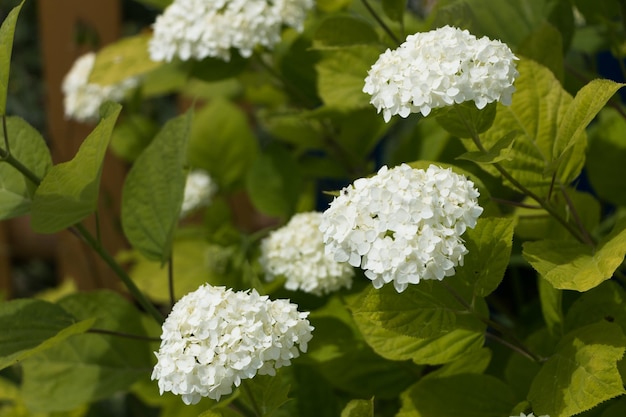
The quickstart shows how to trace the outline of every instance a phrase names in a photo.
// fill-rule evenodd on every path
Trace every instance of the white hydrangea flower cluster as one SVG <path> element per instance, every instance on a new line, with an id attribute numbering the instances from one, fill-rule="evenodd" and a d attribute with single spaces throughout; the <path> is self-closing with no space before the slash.
<path id="1" fill-rule="evenodd" d="M 315 211 L 295 214 L 285 226 L 274 231 L 261 242 L 261 253 L 260 262 L 266 274 L 266 279 L 271 282 L 277 275 L 286 277 L 285 287 L 290 290 L 299 290 L 319 296 L 336 291 L 343 287 L 350 288 L 354 274 L 354 268 L 346 262 L 340 263 L 334 260 L 332 254 L 326 253 L 322 234 L 319 228 L 323 214 Z"/>
<path id="2" fill-rule="evenodd" d="M 105 86 L 88 82 L 95 63 L 96 55 L 93 51 L 79 57 L 74 63 L 72 67 L 65 77 L 62 83 L 62 91 L 64 95 L 64 112 L 66 118 L 75 120 L 81 122 L 96 122 L 99 118 L 99 108 L 106 101 L 113 101 L 118 102 L 122 101 L 129 90 L 135 88 L 139 83 L 139 79 L 135 77 L 129 78 L 120 83 Z"/>
<path id="3" fill-rule="evenodd" d="M 534 414 L 535 413 L 526 414 L 522 412 L 519 416 L 510 416 L 513 417 L 535 417 Z M 544 415 L 542 416 L 537 416 L 540 417 L 551 417 L 548 415 Z"/>
<path id="4" fill-rule="evenodd" d="M 189 214 L 197 209 L 210 205 L 213 196 L 217 190 L 217 185 L 206 171 L 200 169 L 196 169 L 189 172 L 186 179 L 183 202 L 181 209 L 180 218 L 186 217 Z"/>
<path id="5" fill-rule="evenodd" d="M 425 117 L 434 109 L 473 100 L 477 108 L 482 109 L 489 103 L 499 100 L 503 105 L 510 105 L 514 89 L 513 82 L 519 74 L 514 63 L 517 59 L 507 45 L 499 41 L 483 37 L 478 39 L 467 31 L 449 26 L 445 26 L 435 30 L 411 35 L 395 50 L 386 50 L 368 72 L 362 92 L 372 95 L 370 103 L 383 113 L 384 120 L 388 122 L 392 116 L 397 114 L 405 118 L 411 113 L 420 113 Z"/>
<path id="6" fill-rule="evenodd" d="M 314 0 L 176 0 L 157 18 L 153 26 L 154 32 L 149 44 L 149 53 L 153 61 L 170 61 L 177 56 L 182 60 L 196 59 L 200 60 L 209 57 L 216 57 L 226 61 L 230 61 L 230 48 L 236 48 L 243 57 L 250 57 L 255 46 L 260 45 L 271 48 L 280 41 L 282 26 L 289 26 L 301 32 L 307 12 L 314 6 Z"/>
<path id="7" fill-rule="evenodd" d="M 347 262 L 356 267 L 360 266 L 377 289 L 392 281 L 397 292 L 403 292 L 408 285 L 431 279 L 440 280 L 455 273 L 455 267 L 463 264 L 464 255 L 468 253 L 461 236 L 468 227 L 473 228 L 483 210 L 477 203 L 479 193 L 471 181 L 451 170 L 432 165 L 427 170 L 415 169 L 405 164 L 389 169 L 385 165 L 372 178 L 361 178 L 342 190 L 324 213 L 320 228 L 323 233 L 327 253 L 333 254 L 336 261 Z"/>
<path id="8" fill-rule="evenodd" d="M 238 292 L 222 287 L 214 287 L 207 284 L 180 298 L 163 324 L 160 349 L 156 354 L 158 361 L 153 370 L 152 379 L 157 379 L 161 394 L 168 391 L 181 396 L 185 404 L 196 404 L 203 396 L 218 400 L 221 396 L 230 394 L 235 386 L 239 386 L 242 379 L 252 378 L 257 374 L 275 375 L 275 369 L 290 365 L 292 359 L 299 356 L 300 351 L 306 352 L 313 328 L 307 319 L 308 313 L 297 311 L 297 306 L 286 300 L 269 300 L 267 296 L 261 296 L 255 290 Z"/>

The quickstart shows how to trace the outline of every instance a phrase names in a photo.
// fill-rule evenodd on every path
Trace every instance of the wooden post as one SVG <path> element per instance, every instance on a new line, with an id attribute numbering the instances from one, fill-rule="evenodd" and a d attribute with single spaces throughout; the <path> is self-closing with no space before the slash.
<path id="1" fill-rule="evenodd" d="M 72 159 L 85 137 L 90 133 L 94 126 L 66 120 L 64 116 L 61 87 L 62 81 L 77 57 L 91 50 L 102 47 L 118 38 L 121 24 L 121 9 L 119 0 L 92 1 L 78 0 L 39 0 L 39 22 L 44 75 L 46 86 L 46 107 L 49 139 L 55 164 Z M 95 253 L 75 236 L 68 232 L 62 232 L 58 234 L 57 255 L 59 275 L 63 278 L 70 277 L 76 280 L 78 287 L 85 290 L 97 288 L 119 288 L 118 280 L 106 264 L 100 260 Z M 104 247 L 112 254 L 126 247 L 119 220 L 121 189 L 125 173 L 125 166 L 121 161 L 108 154 L 104 163 L 98 212 L 101 238 Z M 78 39 L 85 34 L 96 34 L 99 41 L 98 45 L 89 45 L 79 44 Z M 86 222 L 87 227 L 96 235 L 95 219 L 92 215 Z"/>

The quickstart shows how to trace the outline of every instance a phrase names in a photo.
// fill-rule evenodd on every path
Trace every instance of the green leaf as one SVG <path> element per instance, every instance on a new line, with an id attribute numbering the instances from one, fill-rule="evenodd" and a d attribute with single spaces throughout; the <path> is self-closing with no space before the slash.
<path id="1" fill-rule="evenodd" d="M 511 160 L 511 150 L 514 143 L 515 139 L 521 133 L 518 131 L 513 131 L 508 133 L 494 144 L 489 150 L 481 151 L 467 152 L 457 157 L 457 159 L 468 160 L 480 164 L 491 164 L 505 160 Z"/>
<path id="2" fill-rule="evenodd" d="M 325 51 L 323 57 L 315 67 L 318 74 L 318 92 L 324 103 L 329 107 L 344 111 L 354 109 L 363 108 L 369 106 L 369 96 L 362 91 L 365 79 L 369 70 L 379 57 L 380 53 L 379 48 L 372 46 L 354 46 L 331 51 Z"/>
<path id="3" fill-rule="evenodd" d="M 496 103 L 491 103 L 482 109 L 478 109 L 473 102 L 465 102 L 463 103 L 454 105 L 434 112 L 437 121 L 443 128 L 451 134 L 460 138 L 468 138 L 475 137 L 489 129 L 493 123 L 496 115 Z"/>
<path id="4" fill-rule="evenodd" d="M 572 330 L 604 320 L 608 322 L 613 322 L 621 326 L 623 331 L 626 333 L 626 309 L 623 308 L 626 303 L 626 292 L 620 285 L 612 281 L 606 281 L 600 285 L 586 292 L 576 299 L 567 312 L 565 320 L 566 330 Z"/>
<path id="5" fill-rule="evenodd" d="M 475 374 L 482 374 L 488 367 L 492 357 L 492 351 L 488 348 L 485 347 L 471 352 L 465 356 L 444 365 L 438 369 L 424 376 L 424 378 L 440 378 L 454 375 L 474 373 Z"/>
<path id="6" fill-rule="evenodd" d="M 542 314 L 547 327 L 551 334 L 558 334 L 562 331 L 564 321 L 562 307 L 562 291 L 556 288 L 540 275 L 538 285 Z"/>
<path id="7" fill-rule="evenodd" d="M 148 50 L 148 42 L 152 36 L 149 32 L 137 35 L 123 38 L 123 39 L 108 45 L 98 51 L 93 69 L 89 75 L 89 83 L 104 85 L 108 85 L 120 83 L 129 78 L 143 75 L 163 65 L 161 62 L 156 62 L 151 59 Z"/>
<path id="8" fill-rule="evenodd" d="M 40 300 L 32 299 L 19 299 L 0 303 L 0 327 L 3 331 L 0 335 L 0 369 L 10 366 L 34 354 L 49 348 L 63 341 L 72 335 L 85 332 L 93 324 L 93 320 L 86 320 L 76 323 L 74 317 L 57 305 Z"/>
<path id="9" fill-rule="evenodd" d="M 6 117 L 6 123 L 11 155 L 25 166 L 38 178 L 43 178 L 52 165 L 50 152 L 45 141 L 39 132 L 22 119 L 17 117 Z M 0 220 L 8 219 L 28 213 L 31 209 L 32 201 L 37 186 L 26 178 L 16 169 L 8 163 L 0 161 Z M 0 146 L 4 147 L 4 132 L 0 130 Z"/>
<path id="10" fill-rule="evenodd" d="M 199 61 L 192 61 L 190 64 L 191 67 L 190 76 L 209 82 L 227 79 L 228 78 L 235 77 L 243 71 L 246 67 L 248 60 L 237 53 L 231 54 L 231 59 L 227 62 L 219 58 L 209 57 Z"/>
<path id="11" fill-rule="evenodd" d="M 168 5 L 172 3 L 173 0 L 135 0 L 146 5 L 154 7 L 160 9 L 165 9 Z"/>
<path id="12" fill-rule="evenodd" d="M 18 16 L 24 1 L 22 1 L 19 5 L 13 8 L 6 17 L 0 27 L 0 116 L 5 115 L 6 113 L 6 104 L 12 51 L 15 28 Z"/>
<path id="13" fill-rule="evenodd" d="M 563 42 L 561 34 L 555 27 L 547 22 L 545 22 L 526 37 L 521 44 L 517 53 L 539 63 L 549 69 L 560 82 L 563 82 L 564 77 L 563 54 Z"/>
<path id="14" fill-rule="evenodd" d="M 594 190 L 601 198 L 618 205 L 626 206 L 626 182 L 622 179 L 626 177 L 626 164 L 622 163 L 626 160 L 626 143 L 623 139 L 626 134 L 626 121 L 616 109 L 606 108 L 600 113 L 598 118 L 590 128 L 589 132 L 590 140 L 586 166 L 589 179 Z"/>
<path id="15" fill-rule="evenodd" d="M 465 245 L 469 252 L 464 258 L 464 263 L 463 267 L 457 267 L 457 271 L 453 279 L 466 282 L 474 286 L 474 296 L 485 297 L 495 290 L 502 280 L 510 259 L 515 219 L 511 217 L 501 218 L 479 218 L 475 228 L 467 230 L 463 237 L 466 241 Z"/>
<path id="16" fill-rule="evenodd" d="M 135 381 L 149 373 L 152 366 L 152 351 L 158 348 L 158 344 L 139 340 L 116 336 L 87 333 L 68 338 L 65 342 L 32 356 L 23 362 L 23 378 L 22 393 L 27 406 L 34 411 L 57 411 L 72 410 L 83 404 L 109 397 L 115 393 L 129 388 Z M 110 331 L 145 336 L 145 331 L 136 308 L 118 294 L 108 291 L 73 294 L 59 301 L 58 305 L 79 320 L 95 318 L 94 328 Z"/>
<path id="17" fill-rule="evenodd" d="M 256 405 L 261 412 L 261 416 L 270 416 L 280 408 L 284 404 L 289 401 L 290 384 L 288 379 L 283 377 L 283 372 L 279 371 L 274 376 L 264 375 L 257 375 L 252 379 L 242 381 L 247 387 Z M 250 405 L 248 396 L 241 396 L 240 399 Z"/>
<path id="18" fill-rule="evenodd" d="M 378 35 L 372 26 L 365 20 L 347 15 L 336 15 L 324 19 L 315 32 L 313 39 L 313 48 L 318 49 L 328 49 L 339 48 L 349 46 L 369 44 L 378 42 Z"/>
<path id="19" fill-rule="evenodd" d="M 402 22 L 403 18 L 404 12 L 407 6 L 407 0 L 382 0 L 383 10 L 387 16 L 392 20 L 398 22 Z"/>
<path id="20" fill-rule="evenodd" d="M 545 240 L 534 242 L 525 242 L 523 246 L 523 257 L 556 288 L 580 291 L 586 291 L 595 287 L 612 276 L 615 271 L 622 263 L 626 254 L 626 222 L 619 222 L 608 236 L 599 241 L 595 250 L 588 246 L 571 240 Z"/>
<path id="21" fill-rule="evenodd" d="M 168 121 L 142 154 L 138 157 L 127 176 L 122 193 L 122 226 L 125 234 L 132 246 L 149 259 L 164 262 L 170 257 L 173 234 L 179 219 L 180 208 L 182 203 L 186 178 L 185 168 L 188 142 L 191 128 L 192 112 L 184 114 Z"/>
<path id="22" fill-rule="evenodd" d="M 577 93 L 558 126 L 557 136 L 554 145 L 553 154 L 556 158 L 554 164 L 558 165 L 558 177 L 572 180 L 580 173 L 580 163 L 572 163 L 572 159 L 579 158 L 579 149 L 584 149 L 586 145 L 586 135 L 584 130 L 615 93 L 626 84 L 618 83 L 608 80 L 596 79 L 587 84 Z"/>
<path id="23" fill-rule="evenodd" d="M 528 397 L 536 414 L 547 414 L 553 417 L 568 417 L 585 411 L 604 401 L 625 393 L 624 387 L 616 365 L 617 361 L 622 358 L 626 347 L 626 338 L 618 325 L 604 322 L 600 322 L 577 329 L 567 334 L 559 344 L 555 352 L 542 367 L 531 386 Z"/>
<path id="24" fill-rule="evenodd" d="M 438 282 L 425 281 L 417 285 L 411 285 L 402 294 L 397 294 L 392 287 L 387 286 L 377 290 L 369 287 L 350 302 L 356 324 L 370 346 L 382 357 L 394 360 L 412 360 L 418 364 L 442 364 L 456 360 L 468 353 L 481 347 L 484 341 L 485 325 L 474 315 L 465 313 L 464 307 Z M 475 300 L 475 307 L 479 314 L 486 314 L 486 306 L 482 297 Z M 469 300 L 468 293 L 472 290 L 464 283 L 456 283 L 465 287 L 457 289 L 461 296 Z"/>
<path id="25" fill-rule="evenodd" d="M 424 378 L 415 384 L 401 396 L 402 405 L 396 417 L 501 417 L 509 415 L 510 410 L 515 406 L 516 400 L 510 388 L 500 380 L 490 375 L 474 374 L 462 374 L 439 378 Z"/>
<path id="26" fill-rule="evenodd" d="M 294 212 L 302 190 L 302 181 L 299 172 L 299 167 L 292 155 L 288 150 L 279 146 L 271 146 L 257 158 L 248 171 L 246 179 L 246 188 L 252 202 L 259 211 L 270 216 L 288 219 Z"/>
<path id="27" fill-rule="evenodd" d="M 224 99 L 215 99 L 209 104 L 197 111 L 194 124 L 191 133 L 188 155 L 190 164 L 194 167 L 206 170 L 216 181 L 221 190 L 228 190 L 244 179 L 247 171 L 255 159 L 258 152 L 258 142 L 249 125 L 248 119 L 242 110 L 230 102 Z"/>
<path id="28" fill-rule="evenodd" d="M 126 161 L 130 162 L 134 162 L 152 140 L 158 131 L 158 127 L 154 121 L 147 117 L 137 114 L 133 114 L 126 117 L 118 123 L 113 131 L 110 148 L 117 156 Z"/>
<path id="29" fill-rule="evenodd" d="M 562 154 L 567 144 L 563 143 L 558 148 L 555 140 L 560 122 L 569 110 L 573 99 L 562 87 L 550 70 L 530 60 L 521 59 L 517 65 L 520 75 L 515 82 L 516 91 L 513 95 L 511 106 L 498 105 L 496 116 L 491 128 L 481 135 L 482 145 L 487 149 L 491 149 L 506 135 L 513 131 L 524 132 L 516 137 L 507 159 L 502 160 L 498 163 L 510 173 L 515 180 L 540 196 L 547 196 L 553 183 L 549 170 L 550 164 Z M 580 172 L 584 163 L 584 152 L 586 145 L 586 135 L 582 132 L 583 137 L 576 138 L 570 152 L 571 158 L 568 162 L 567 170 L 561 171 L 563 175 L 557 178 L 560 183 L 567 184 Z M 494 166 L 482 164 L 482 168 L 493 175 L 501 176 Z M 463 143 L 469 151 L 477 151 L 476 145 L 469 139 L 464 139 Z M 515 189 L 514 185 L 505 180 L 505 184 Z"/>
<path id="30" fill-rule="evenodd" d="M 116 103 L 108 102 L 101 109 L 102 118 L 96 127 L 88 136 L 81 145 L 76 155 L 72 160 L 53 166 L 43 179 L 35 193 L 32 205 L 32 213 L 31 226 L 37 233 L 54 233 L 76 224 L 95 211 L 97 206 L 103 162 L 106 151 L 109 144 L 114 126 L 122 106 Z"/>
<path id="31" fill-rule="evenodd" d="M 352 3 L 352 0 L 316 0 L 316 7 L 321 11 L 329 13 L 334 12 L 347 7 Z"/>
<path id="32" fill-rule="evenodd" d="M 373 398 L 369 400 L 351 400 L 344 408 L 341 413 L 341 417 L 374 417 L 374 403 Z"/>

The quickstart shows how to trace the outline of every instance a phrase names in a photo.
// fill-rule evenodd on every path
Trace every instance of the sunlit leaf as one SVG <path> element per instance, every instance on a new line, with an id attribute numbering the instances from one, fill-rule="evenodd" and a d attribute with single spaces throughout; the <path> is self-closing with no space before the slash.
<path id="1" fill-rule="evenodd" d="M 121 105 L 109 102 L 102 106 L 100 122 L 84 141 L 72 160 L 53 166 L 48 172 L 37 189 L 33 198 L 31 224 L 33 229 L 40 233 L 54 233 L 76 224 L 95 211 L 97 207 L 104 157 L 111 138 L 112 132 L 118 116 L 121 110 Z"/>
<path id="2" fill-rule="evenodd" d="M 344 408 L 341 413 L 341 417 L 374 417 L 374 403 L 373 399 L 370 400 L 351 400 Z"/>

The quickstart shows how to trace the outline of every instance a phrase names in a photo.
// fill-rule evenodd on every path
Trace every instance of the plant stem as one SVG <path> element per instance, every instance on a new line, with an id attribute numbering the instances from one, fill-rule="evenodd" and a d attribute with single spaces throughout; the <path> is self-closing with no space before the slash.
<path id="1" fill-rule="evenodd" d="M 581 243 L 589 244 L 581 233 L 562 217 L 549 203 L 545 201 L 532 191 L 527 188 L 513 177 L 498 161 L 492 164 L 502 176 L 514 185 L 521 192 L 534 200 L 574 236 Z M 486 148 L 483 145 L 478 135 L 471 128 L 472 134 L 471 139 L 481 152 L 487 152 Z M 470 127 L 464 120 L 466 126 Z"/>
<path id="2" fill-rule="evenodd" d="M 381 18 L 371 6 L 367 0 L 362 0 L 363 4 L 368 11 L 376 21 L 383 29 L 395 43 L 398 47 L 401 43 L 401 42 Z"/>
<path id="3" fill-rule="evenodd" d="M 8 131 L 6 123 L 6 115 L 2 115 L 2 124 L 4 139 L 6 151 L 3 150 L 3 155 L 5 152 L 7 156 L 11 154 L 10 149 L 10 145 L 8 135 Z"/>
<path id="4" fill-rule="evenodd" d="M 148 313 L 156 320 L 159 325 L 163 323 L 164 317 L 160 311 L 149 301 L 124 270 L 104 248 L 99 245 L 95 238 L 91 234 L 83 225 L 79 223 L 73 226 L 77 232 L 84 241 L 95 250 L 104 262 L 111 268 L 124 284 L 134 298 L 144 309 Z"/>
<path id="5" fill-rule="evenodd" d="M 92 328 L 86 331 L 89 333 L 108 335 L 131 339 L 147 341 L 152 342 L 160 342 L 161 339 L 157 337 L 152 337 L 148 336 L 131 334 L 122 332 L 109 330 L 105 329 Z"/>
<path id="6" fill-rule="evenodd" d="M 568 193 L 564 186 L 560 183 L 560 190 L 568 206 L 573 218 L 577 225 L 584 239 L 586 244 L 592 247 L 595 247 L 596 243 L 593 238 L 587 230 L 582 221 Z"/>

